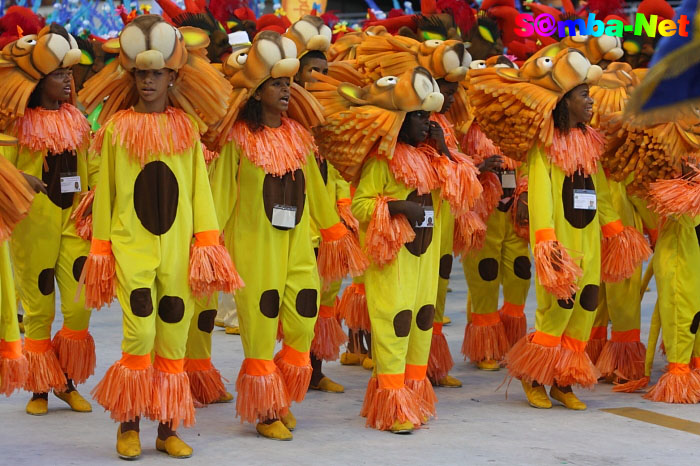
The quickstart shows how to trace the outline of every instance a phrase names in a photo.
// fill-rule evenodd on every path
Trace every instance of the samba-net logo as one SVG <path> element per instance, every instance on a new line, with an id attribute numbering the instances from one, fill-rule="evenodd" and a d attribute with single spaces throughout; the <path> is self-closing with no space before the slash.
<path id="1" fill-rule="evenodd" d="M 688 37 L 687 27 L 689 23 L 686 15 L 681 15 L 677 21 L 665 19 L 660 21 L 657 15 L 646 16 L 640 13 L 636 15 L 634 25 L 624 23 L 617 19 L 611 19 L 606 22 L 596 19 L 594 13 L 590 13 L 587 21 L 580 18 L 557 21 L 555 17 L 550 14 L 544 13 L 535 17 L 528 13 L 521 13 L 516 18 L 516 24 L 514 32 L 521 37 L 530 37 L 534 35 L 547 37 L 556 33 L 561 38 L 568 36 L 587 35 L 598 37 L 604 35 L 622 37 L 624 33 L 632 33 L 637 36 L 646 35 L 650 37 L 655 37 L 658 31 L 659 35 L 666 37 L 677 34 L 683 37 Z"/>

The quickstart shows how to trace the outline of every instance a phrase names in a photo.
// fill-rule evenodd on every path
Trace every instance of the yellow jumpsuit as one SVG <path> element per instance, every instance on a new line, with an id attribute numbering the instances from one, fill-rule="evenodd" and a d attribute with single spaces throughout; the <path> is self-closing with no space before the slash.
<path id="1" fill-rule="evenodd" d="M 551 161 L 540 146 L 535 146 L 528 152 L 529 203 L 530 241 L 535 251 L 535 263 L 539 271 L 537 247 L 557 240 L 571 256 L 574 263 L 583 270 L 576 283 L 578 291 L 568 299 L 561 299 L 546 290 L 541 284 L 542 277 L 538 273 L 536 277 L 537 304 L 535 332 L 522 338 L 511 349 L 506 356 L 507 367 L 511 375 L 529 383 L 536 382 L 542 385 L 568 386 L 574 384 L 588 387 L 596 384 L 599 374 L 585 351 L 598 304 L 601 260 L 601 224 L 605 233 L 606 227 L 619 226 L 619 221 L 612 207 L 606 178 L 601 170 L 587 175 L 580 170 L 568 177 L 562 169 Z M 574 208 L 575 191 L 584 189 L 595 192 L 597 204 L 595 209 Z"/>
<path id="2" fill-rule="evenodd" d="M 13 233 L 10 246 L 17 288 L 24 311 L 25 337 L 24 351 L 29 363 L 29 373 L 24 388 L 29 391 L 39 393 L 65 390 L 67 377 L 77 383 L 82 383 L 94 372 L 95 362 L 94 342 L 88 330 L 91 311 L 86 308 L 84 294 L 77 295 L 78 282 L 90 248 L 89 242 L 79 237 L 71 215 L 80 202 L 81 195 L 94 185 L 99 160 L 87 158 L 89 125 L 78 109 L 65 103 L 58 110 L 28 109 L 24 116 L 18 119 L 9 132 L 17 134 L 20 144 L 16 147 L 1 147 L 0 152 L 18 169 L 47 183 L 48 195 L 38 194 L 27 217 L 17 225 Z M 55 313 L 55 282 L 61 295 L 61 310 L 64 320 L 63 326 L 51 341 L 51 328 Z M 72 176 L 73 184 L 62 193 L 61 177 Z M 74 183 L 79 177 L 79 187 Z"/>
<path id="3" fill-rule="evenodd" d="M 28 363 L 22 352 L 22 343 L 18 324 L 16 299 L 14 282 L 10 263 L 9 246 L 9 241 L 1 241 L 0 246 L 0 393 L 10 396 L 13 391 L 22 387 L 28 374 Z"/>
<path id="4" fill-rule="evenodd" d="M 190 251 L 193 235 L 196 239 L 192 254 L 199 248 L 218 247 L 219 235 L 217 221 L 197 126 L 193 119 L 180 110 L 170 107 L 163 113 L 148 114 L 127 110 L 115 114 L 96 135 L 96 145 L 102 156 L 93 210 L 93 237 L 90 258 L 113 255 L 116 267 L 117 294 L 123 313 L 122 358 L 113 364 L 93 391 L 94 397 L 118 423 L 144 417 L 170 424 L 174 430 L 181 422 L 186 426 L 194 424 L 194 406 L 188 377 L 183 368 L 188 331 L 194 308 L 194 298 L 190 286 Z"/>
<path id="5" fill-rule="evenodd" d="M 426 374 L 431 342 L 437 292 L 440 255 L 441 215 L 442 202 L 436 190 L 423 193 L 397 180 L 385 159 L 372 156 L 363 166 L 360 180 L 352 202 L 352 212 L 360 223 L 360 234 L 363 245 L 366 240 L 368 226 L 373 217 L 381 214 L 378 209 L 389 209 L 378 199 L 410 200 L 435 209 L 435 228 L 414 228 L 416 238 L 400 248 L 394 260 L 382 267 L 372 263 L 365 273 L 365 287 L 372 332 L 372 355 L 375 365 L 373 377 L 369 381 L 361 415 L 367 417 L 367 426 L 386 431 L 396 421 L 409 421 L 416 425 L 423 424 L 434 411 L 435 395 Z"/>
<path id="6" fill-rule="evenodd" d="M 311 370 L 309 353 L 318 312 L 320 283 L 310 227 L 311 217 L 318 226 L 323 237 L 319 257 L 323 248 L 337 239 L 333 232 L 347 233 L 325 193 L 325 187 L 315 158 L 311 136 L 301 125 L 285 117 L 280 128 L 265 128 L 250 134 L 246 124 L 240 121 L 234 126 L 233 139 L 224 145 L 212 168 L 211 183 L 219 222 L 224 226 L 225 242 L 246 286 L 235 294 L 245 358 L 237 379 L 237 412 L 243 421 L 252 423 L 279 418 L 286 414 L 291 401 L 302 402 L 309 385 Z M 279 222 L 274 227 L 272 222 L 280 205 L 293 214 L 288 228 Z M 279 319 L 284 330 L 283 349 L 273 358 Z M 255 144 L 267 147 L 248 154 L 241 147 L 260 147 Z"/>

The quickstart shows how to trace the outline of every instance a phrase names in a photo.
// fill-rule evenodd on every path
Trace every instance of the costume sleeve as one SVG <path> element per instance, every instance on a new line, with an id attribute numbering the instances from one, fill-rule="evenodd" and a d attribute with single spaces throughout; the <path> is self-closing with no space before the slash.
<path id="1" fill-rule="evenodd" d="M 553 216 L 554 208 L 552 196 L 552 187 L 550 174 L 551 166 L 549 161 L 539 146 L 532 149 L 528 157 L 528 166 L 529 192 L 528 196 L 529 204 L 529 218 L 532 229 L 535 235 L 535 243 L 545 240 L 556 240 L 556 236 L 554 230 L 554 218 Z"/>
<path id="2" fill-rule="evenodd" d="M 211 164 L 210 171 L 210 181 L 213 200 L 219 227 L 225 229 L 233 214 L 238 195 L 238 173 L 240 161 L 240 149 L 231 141 L 222 147 L 219 157 Z"/>
<path id="3" fill-rule="evenodd" d="M 357 233 L 359 229 L 359 223 L 352 214 L 351 209 L 351 199 L 350 184 L 342 178 L 342 177 L 334 167 L 329 163 L 329 178 L 332 174 L 335 185 L 336 195 L 336 208 L 339 216 L 346 226 L 355 233 Z"/>
<path id="4" fill-rule="evenodd" d="M 18 151 L 18 146 L 14 145 L 12 146 L 0 146 L 0 154 L 16 167 L 17 165 L 18 154 L 19 150 Z"/>
<path id="5" fill-rule="evenodd" d="M 309 153 L 306 160 L 305 169 L 307 200 L 311 217 L 318 227 L 321 235 L 318 258 L 319 273 L 326 283 L 339 280 L 349 274 L 353 276 L 360 275 L 369 264 L 367 259 L 362 252 L 356 238 L 346 226 L 341 222 L 335 207 L 330 199 L 313 152 Z"/>
<path id="6" fill-rule="evenodd" d="M 655 212 L 649 208 L 646 201 L 634 195 L 628 195 L 628 198 L 635 210 L 640 216 L 645 230 L 649 236 L 652 245 L 655 244 L 658 238 L 659 218 Z"/>
<path id="7" fill-rule="evenodd" d="M 597 207 L 600 223 L 603 231 L 603 235 L 607 237 L 612 236 L 620 232 L 623 227 L 619 214 L 615 210 L 613 206 L 610 190 L 606 175 L 601 168 L 595 175 L 596 196 Z"/>
<path id="8" fill-rule="evenodd" d="M 85 150 L 81 156 L 85 157 L 86 161 L 87 169 L 87 177 L 88 186 L 91 190 L 96 186 L 98 174 L 100 167 L 100 157 L 95 154 L 91 155 Z"/>

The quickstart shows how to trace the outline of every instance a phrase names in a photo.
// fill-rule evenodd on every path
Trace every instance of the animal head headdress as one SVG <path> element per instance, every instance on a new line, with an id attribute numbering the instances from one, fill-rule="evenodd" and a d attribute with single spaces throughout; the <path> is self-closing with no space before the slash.
<path id="1" fill-rule="evenodd" d="M 297 57 L 300 58 L 307 53 L 311 51 L 315 51 L 326 52 L 330 46 L 332 34 L 331 29 L 326 25 L 321 17 L 312 15 L 305 15 L 291 26 L 284 35 L 293 41 L 296 47 L 297 53 Z"/>

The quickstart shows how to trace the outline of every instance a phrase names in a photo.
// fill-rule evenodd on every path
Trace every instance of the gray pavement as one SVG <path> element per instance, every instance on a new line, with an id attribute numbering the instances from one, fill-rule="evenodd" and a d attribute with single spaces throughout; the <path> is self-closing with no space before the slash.
<path id="1" fill-rule="evenodd" d="M 198 409 L 196 427 L 181 430 L 180 434 L 194 449 L 194 457 L 182 462 L 191 465 L 246 464 L 322 465 L 349 464 L 522 464 L 545 465 L 565 464 L 582 465 L 697 465 L 700 436 L 606 413 L 600 409 L 618 407 L 635 407 L 700 423 L 700 406 L 670 405 L 646 401 L 638 394 L 613 394 L 610 385 L 599 385 L 592 391 L 576 392 L 588 405 L 588 411 L 573 412 L 555 404 L 551 410 L 537 410 L 528 406 L 518 381 L 498 387 L 504 382 L 505 372 L 483 372 L 463 361 L 459 351 L 464 333 L 466 286 L 460 264 L 456 260 L 451 285 L 454 291 L 448 294 L 447 313 L 454 323 L 444 329 L 456 364 L 451 374 L 464 381 L 464 387 L 457 389 L 436 388 L 438 418 L 411 435 L 399 436 L 366 428 L 359 413 L 369 373 L 360 367 L 345 367 L 335 363 L 325 365 L 326 374 L 347 387 L 344 395 L 310 392 L 303 403 L 292 408 L 299 422 L 292 442 L 277 442 L 257 437 L 254 426 L 242 424 L 235 418 L 234 404 L 220 404 Z M 11 398 L 0 398 L 0 465 L 78 465 L 123 464 L 115 454 L 116 426 L 95 402 L 91 414 L 76 414 L 51 394 L 48 415 L 39 418 L 26 415 L 24 410 L 29 394 L 16 392 Z M 121 314 L 117 303 L 112 308 L 93 313 L 91 329 L 97 348 L 97 373 L 79 389 L 86 396 L 112 363 L 120 357 Z M 218 327 L 213 336 L 214 363 L 229 381 L 227 388 L 233 392 L 235 380 L 243 355 L 239 337 L 227 335 Z M 139 465 L 171 464 L 176 461 L 155 450 L 156 424 L 143 421 L 141 433 L 143 452 Z M 646 341 L 650 318 L 656 298 L 654 281 L 643 302 L 642 339 Z M 526 308 L 529 326 L 534 325 L 535 296 L 532 289 Z M 665 362 L 658 353 L 652 381 L 657 379 Z M 60 311 L 53 330 L 60 328 Z"/>

